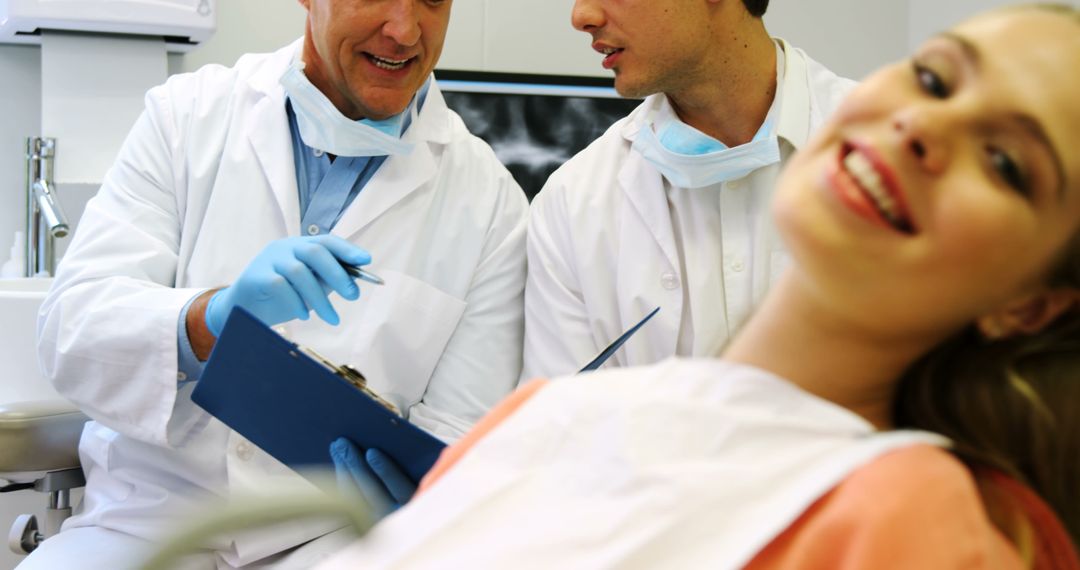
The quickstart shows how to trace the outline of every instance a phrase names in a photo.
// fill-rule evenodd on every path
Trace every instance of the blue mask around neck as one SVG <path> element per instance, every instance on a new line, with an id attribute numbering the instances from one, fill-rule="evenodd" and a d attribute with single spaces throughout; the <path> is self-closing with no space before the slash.
<path id="1" fill-rule="evenodd" d="M 775 127 L 782 97 L 786 56 L 780 44 L 776 43 L 777 74 L 776 79 L 777 91 L 763 124 L 750 142 L 732 148 L 680 121 L 667 100 L 658 111 L 659 116 L 655 126 L 651 120 L 641 128 L 633 144 L 634 148 L 674 186 L 684 188 L 699 188 L 741 178 L 756 170 L 779 162 L 781 157 L 778 138 Z"/>
<path id="2" fill-rule="evenodd" d="M 676 119 L 675 117 L 658 125 L 659 135 L 651 124 L 643 125 L 633 143 L 633 147 L 674 186 L 685 188 L 700 188 L 744 177 L 755 170 L 779 162 L 781 157 L 778 139 L 773 129 L 771 120 L 767 119 L 752 141 L 732 148 Z"/>
<path id="3" fill-rule="evenodd" d="M 405 115 L 403 113 L 381 121 L 365 120 L 355 121 L 343 115 L 321 91 L 313 85 L 303 72 L 303 63 L 295 60 L 280 80 L 289 98 L 296 117 L 301 139 L 310 147 L 335 155 L 348 157 L 406 155 L 412 152 L 415 145 L 401 141 L 400 136 Z M 411 105 L 406 112 L 415 113 L 415 105 Z"/>

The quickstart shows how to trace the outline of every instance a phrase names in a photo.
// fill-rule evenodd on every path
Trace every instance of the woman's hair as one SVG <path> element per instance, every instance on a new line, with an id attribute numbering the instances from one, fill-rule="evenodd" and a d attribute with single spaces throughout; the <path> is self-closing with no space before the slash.
<path id="1" fill-rule="evenodd" d="M 1000 483 L 1002 473 L 1034 490 L 1052 508 L 1065 527 L 1074 546 L 1080 545 L 1080 310 L 1074 308 L 1040 333 L 989 342 L 972 326 L 935 348 L 908 369 L 898 385 L 894 417 L 898 427 L 925 429 L 942 434 L 954 440 L 954 453 L 971 467 L 991 519 L 1011 539 L 1030 560 L 1040 553 L 1039 537 L 1049 525 L 1015 492 L 1009 492 Z M 1080 291 L 1080 233 L 1067 246 L 1047 281 L 1051 287 L 1067 287 Z M 1080 9 L 1066 5 L 1040 4 L 1011 9 L 1047 10 L 1080 21 Z"/>
<path id="2" fill-rule="evenodd" d="M 999 528 L 1025 551 L 1030 544 L 1030 534 L 1038 521 L 1024 520 L 1022 505 L 1009 504 L 1009 496 L 994 492 L 988 469 L 1006 474 L 1029 486 L 1052 507 L 1068 531 L 1074 544 L 1080 544 L 1080 312 L 1074 310 L 1037 335 L 990 342 L 970 327 L 916 362 L 899 382 L 894 419 L 898 427 L 917 428 L 942 434 L 954 440 L 954 453 L 973 468 L 991 518 Z"/>

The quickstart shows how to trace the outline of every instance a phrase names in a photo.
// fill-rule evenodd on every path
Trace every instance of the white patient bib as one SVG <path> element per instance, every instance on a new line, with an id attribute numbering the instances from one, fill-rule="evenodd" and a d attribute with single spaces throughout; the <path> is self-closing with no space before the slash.
<path id="1" fill-rule="evenodd" d="M 470 450 L 444 477 L 416 500 L 381 523 L 365 539 L 331 562 L 326 569 L 362 562 L 365 567 L 420 568 L 510 567 L 519 568 L 741 568 L 811 506 L 857 468 L 886 452 L 917 443 L 947 446 L 945 438 L 924 432 L 877 432 L 865 419 L 760 370 L 714 360 L 671 360 L 650 367 L 622 369 L 559 380 L 541 391 Z"/>

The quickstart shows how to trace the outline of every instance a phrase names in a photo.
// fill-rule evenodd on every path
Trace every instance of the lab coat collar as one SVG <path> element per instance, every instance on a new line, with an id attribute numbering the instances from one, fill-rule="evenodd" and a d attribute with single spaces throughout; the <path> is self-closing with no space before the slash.
<path id="1" fill-rule="evenodd" d="M 347 208 L 332 230 L 333 234 L 348 239 L 378 218 L 392 207 L 419 189 L 435 177 L 437 169 L 437 161 L 429 144 L 416 144 L 412 153 L 405 155 L 392 155 L 384 162 L 375 175 Z M 412 142 L 419 137 L 412 127 L 406 133 L 403 139 Z M 430 93 L 423 112 L 428 112 L 433 101 Z"/>
<path id="2" fill-rule="evenodd" d="M 619 183 L 628 199 L 660 247 L 672 267 L 678 267 L 678 255 L 666 195 L 663 188 L 663 181 L 660 173 L 637 152 L 630 152 L 620 169 L 618 177 Z"/>
<path id="3" fill-rule="evenodd" d="M 415 144 L 413 152 L 407 155 L 392 155 L 386 160 L 372 179 L 347 208 L 331 232 L 347 239 L 360 231 L 392 207 L 435 178 L 438 166 L 435 146 L 448 144 L 452 139 L 451 124 L 452 114 L 447 107 L 436 81 L 432 77 L 430 89 L 417 119 L 402 136 L 403 141 Z"/>
<path id="4" fill-rule="evenodd" d="M 300 227 L 300 218 L 297 179 L 287 116 L 284 106 L 285 100 L 283 89 L 267 92 L 253 101 L 252 110 L 247 116 L 244 128 L 266 180 L 272 191 L 282 217 L 283 228 L 288 235 L 297 235 Z"/>
<path id="5" fill-rule="evenodd" d="M 806 63 L 806 54 L 801 50 L 792 46 L 780 38 L 773 38 L 784 52 L 784 68 L 781 77 L 782 84 L 779 89 L 780 99 L 778 111 L 777 136 L 791 144 L 796 150 L 802 147 L 808 139 L 812 112 L 809 85 L 810 81 Z M 635 140 L 639 130 L 668 105 L 665 94 L 654 94 L 646 98 L 643 104 L 633 111 L 620 130 L 620 134 L 631 143 Z"/>
<path id="6" fill-rule="evenodd" d="M 777 132 L 778 137 L 787 141 L 797 150 L 805 144 L 809 136 L 811 118 L 812 114 L 809 86 L 810 82 L 806 62 L 806 54 L 801 50 L 791 46 L 782 38 L 774 38 L 785 54 L 784 60 L 785 66 L 783 77 L 783 84 L 780 90 L 781 94 Z"/>
<path id="7" fill-rule="evenodd" d="M 349 237 L 434 177 L 437 165 L 431 145 L 446 145 L 453 139 L 452 116 L 434 78 L 422 109 L 402 139 L 415 144 L 415 150 L 410 155 L 392 156 L 382 165 L 375 176 L 347 209 L 333 230 L 334 234 Z M 252 74 L 247 83 L 256 94 L 245 129 L 282 214 L 284 227 L 290 235 L 301 231 L 296 174 L 285 107 L 285 93 L 278 80 L 291 63 L 294 53 L 303 46 L 301 39 L 274 53 L 268 62 Z"/>

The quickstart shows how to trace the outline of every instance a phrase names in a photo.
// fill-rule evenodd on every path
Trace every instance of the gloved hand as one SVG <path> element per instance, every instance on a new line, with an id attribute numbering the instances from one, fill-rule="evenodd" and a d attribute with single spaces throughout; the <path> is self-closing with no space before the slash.
<path id="1" fill-rule="evenodd" d="M 416 491 L 416 485 L 397 465 L 390 457 L 377 449 L 368 449 L 362 456 L 359 449 L 347 438 L 342 437 L 331 443 L 330 452 L 334 464 L 339 489 L 346 494 L 360 494 L 372 508 L 373 515 L 377 520 L 382 518 L 408 501 Z"/>
<path id="2" fill-rule="evenodd" d="M 326 322 L 335 325 L 339 323 L 339 318 L 327 297 L 330 291 L 335 291 L 348 301 L 358 299 L 360 292 L 353 279 L 341 266 L 339 260 L 356 266 L 370 263 L 371 257 L 368 252 L 337 236 L 324 235 L 312 237 L 290 237 L 271 242 L 253 259 L 233 284 L 215 293 L 208 303 L 205 315 L 206 326 L 215 337 L 219 336 L 232 307 L 243 307 L 269 326 L 297 318 L 306 320 L 312 310 Z"/>

